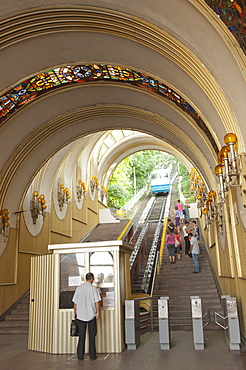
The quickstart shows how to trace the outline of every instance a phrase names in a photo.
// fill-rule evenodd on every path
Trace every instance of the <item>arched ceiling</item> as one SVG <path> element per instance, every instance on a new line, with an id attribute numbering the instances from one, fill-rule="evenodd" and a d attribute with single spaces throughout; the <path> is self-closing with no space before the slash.
<path id="1" fill-rule="evenodd" d="M 241 99 L 246 94 L 245 78 L 245 56 L 231 45 L 229 31 L 211 14 L 211 10 L 199 1 L 178 0 L 171 2 L 164 0 L 156 1 L 154 5 L 145 0 L 132 2 L 124 1 L 90 1 L 90 8 L 87 1 L 74 2 L 68 7 L 55 0 L 48 2 L 49 7 L 44 7 L 41 0 L 24 3 L 18 1 L 8 2 L 4 0 L 2 6 L 4 18 L 4 34 L 1 53 L 0 88 L 1 96 L 18 84 L 40 73 L 59 67 L 94 63 L 117 65 L 137 71 L 164 83 L 183 97 L 200 115 L 219 149 L 223 144 L 224 135 L 231 131 L 237 134 L 241 151 L 245 148 L 246 129 L 244 123 L 246 108 Z M 120 147 L 107 158 L 101 168 L 106 179 L 110 167 L 126 155 L 141 148 L 163 148 L 181 157 L 182 161 L 196 166 L 211 187 L 216 184 L 213 169 L 216 164 L 216 152 L 208 138 L 192 117 L 171 101 L 146 89 L 137 86 L 109 81 L 95 81 L 91 83 L 83 83 L 71 85 L 58 90 L 53 89 L 28 104 L 9 117 L 1 127 L 1 156 L 0 160 L 1 176 L 1 207 L 18 210 L 23 195 L 37 172 L 46 162 L 56 158 L 57 165 L 68 152 L 74 150 L 79 153 L 79 140 L 111 129 L 132 129 L 152 136 L 143 142 L 136 140 L 128 143 L 124 150 Z"/>

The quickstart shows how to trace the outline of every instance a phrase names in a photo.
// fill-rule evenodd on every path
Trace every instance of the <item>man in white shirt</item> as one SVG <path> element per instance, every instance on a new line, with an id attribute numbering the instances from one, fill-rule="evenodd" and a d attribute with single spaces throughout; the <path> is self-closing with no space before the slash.
<path id="1" fill-rule="evenodd" d="M 85 350 L 85 346 L 86 328 L 88 323 L 89 339 L 89 351 L 90 359 L 93 360 L 97 359 L 96 353 L 95 338 L 97 330 L 96 327 L 96 319 L 98 319 L 100 312 L 100 302 L 101 298 L 97 288 L 92 285 L 94 279 L 94 275 L 90 272 L 86 274 L 86 282 L 82 285 L 77 288 L 74 295 L 72 300 L 74 303 L 74 316 L 77 320 L 79 327 L 79 339 L 77 349 L 77 356 L 79 360 L 83 360 Z"/>
<path id="2" fill-rule="evenodd" d="M 198 254 L 200 254 L 200 250 L 197 238 L 194 237 L 192 233 L 189 233 L 188 235 L 190 242 L 190 252 L 192 253 L 192 257 L 194 262 L 194 269 L 193 273 L 199 273 L 200 271 L 198 259 Z"/>

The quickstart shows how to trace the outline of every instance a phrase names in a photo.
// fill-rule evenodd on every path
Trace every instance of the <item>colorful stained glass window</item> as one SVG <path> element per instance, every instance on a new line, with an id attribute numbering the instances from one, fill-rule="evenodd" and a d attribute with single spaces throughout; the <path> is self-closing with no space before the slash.
<path id="1" fill-rule="evenodd" d="M 226 25 L 231 32 L 237 40 L 243 51 L 246 55 L 246 7 L 245 0 L 204 0 L 216 13 Z"/>
<path id="2" fill-rule="evenodd" d="M 218 148 L 212 135 L 196 110 L 184 99 L 172 89 L 161 82 L 150 76 L 125 68 L 119 66 L 105 65 L 99 65 L 93 64 L 91 65 L 77 65 L 58 68 L 44 72 L 30 78 L 17 85 L 5 93 L 0 99 L 0 125 L 14 112 L 34 99 L 42 95 L 48 91 L 67 85 L 82 83 L 86 83 L 100 80 L 114 82 L 114 81 L 131 84 L 148 90 L 154 93 L 156 93 L 172 102 L 194 119 L 198 126 L 202 129 L 209 139 L 216 153 L 218 153 Z"/>

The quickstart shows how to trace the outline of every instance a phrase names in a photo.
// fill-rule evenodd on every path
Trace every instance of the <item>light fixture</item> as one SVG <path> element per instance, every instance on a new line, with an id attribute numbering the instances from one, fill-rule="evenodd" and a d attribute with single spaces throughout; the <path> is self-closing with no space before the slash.
<path id="1" fill-rule="evenodd" d="M 97 177 L 93 175 L 91 180 L 90 183 L 91 193 L 93 194 L 95 190 L 99 190 L 99 182 Z"/>
<path id="2" fill-rule="evenodd" d="M 2 234 L 4 238 L 4 241 L 5 243 L 8 238 L 9 234 L 10 221 L 9 223 L 10 216 L 9 218 L 9 210 L 7 209 L 2 209 L 0 212 L 0 234 Z"/>
<path id="3" fill-rule="evenodd" d="M 225 144 L 229 146 L 231 158 L 230 158 L 232 166 L 233 171 L 237 172 L 237 155 L 235 149 L 237 149 L 237 136 L 233 133 L 229 133 L 224 136 L 224 140 Z"/>
<path id="4" fill-rule="evenodd" d="M 208 213 L 209 211 L 207 207 L 202 210 L 202 214 L 205 215 L 205 225 L 204 230 L 206 230 L 209 224 L 208 219 Z"/>
<path id="5" fill-rule="evenodd" d="M 219 195 L 222 202 L 224 202 L 226 194 L 231 187 L 240 187 L 242 196 L 243 206 L 246 207 L 246 160 L 245 153 L 238 154 L 238 143 L 237 136 L 233 133 L 229 133 L 224 136 L 224 141 L 226 145 L 222 147 L 219 153 L 218 158 L 218 164 L 215 168 L 215 174 L 219 177 L 220 189 Z"/>
<path id="6" fill-rule="evenodd" d="M 208 193 L 208 199 L 206 203 L 206 204 L 208 207 L 209 213 L 208 211 L 208 216 L 209 220 L 213 221 L 217 220 L 218 213 L 216 201 L 215 202 L 217 193 L 213 190 L 210 190 Z"/>
<path id="7" fill-rule="evenodd" d="M 87 188 L 85 183 L 80 179 L 78 181 L 77 190 L 77 194 L 78 202 L 80 202 L 82 198 L 82 197 L 86 197 Z"/>
<path id="8" fill-rule="evenodd" d="M 42 215 L 44 219 L 45 215 L 45 211 L 47 207 L 46 204 L 45 195 L 43 194 L 42 193 L 39 197 L 39 193 L 36 191 L 34 191 L 33 194 L 31 202 L 30 211 L 31 209 L 31 215 L 33 219 L 33 223 L 36 224 L 36 221 L 39 215 Z"/>
<path id="9" fill-rule="evenodd" d="M 223 177 L 225 181 L 225 190 L 227 190 L 227 188 L 229 185 L 231 181 L 230 171 L 229 166 L 229 160 L 228 156 L 230 152 L 230 150 L 229 146 L 223 146 L 220 151 L 218 157 L 218 163 L 222 165 L 223 167 Z"/>
<path id="10" fill-rule="evenodd" d="M 68 204 L 66 205 L 69 206 L 70 193 L 69 189 L 62 184 L 61 184 L 58 191 L 58 200 L 60 211 L 62 211 L 64 204 Z"/>
<path id="11" fill-rule="evenodd" d="M 221 201 L 224 202 L 225 200 L 225 191 L 223 177 L 223 166 L 220 164 L 216 166 L 214 170 L 215 174 L 219 177 L 220 189 L 219 193 Z"/>
<path id="12" fill-rule="evenodd" d="M 198 208 L 202 208 L 207 198 L 207 193 L 205 188 L 205 184 L 201 176 L 199 175 L 198 171 L 193 168 L 190 173 L 190 191 L 194 193 L 194 196 L 197 200 L 197 206 Z"/>
<path id="13" fill-rule="evenodd" d="M 106 188 L 107 187 L 102 186 L 101 189 L 101 201 L 103 202 L 104 198 L 104 196 L 107 200 L 108 192 Z"/>

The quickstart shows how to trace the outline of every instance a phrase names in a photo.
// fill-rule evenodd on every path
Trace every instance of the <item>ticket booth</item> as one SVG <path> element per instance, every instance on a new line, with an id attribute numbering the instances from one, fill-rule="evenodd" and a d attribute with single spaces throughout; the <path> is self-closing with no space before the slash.
<path id="1" fill-rule="evenodd" d="M 94 274 L 95 278 L 94 284 L 99 290 L 101 297 L 100 317 L 97 321 L 97 328 L 96 345 L 98 353 L 120 353 L 125 349 L 124 326 L 124 306 L 125 300 L 130 298 L 130 278 L 129 257 L 133 247 L 121 240 L 116 241 L 52 245 L 48 249 L 54 253 L 48 255 L 33 257 L 31 267 L 30 300 L 30 312 L 28 349 L 55 354 L 76 353 L 78 337 L 70 337 L 70 324 L 74 314 L 72 299 L 76 287 L 84 283 L 86 273 L 90 271 Z"/>

